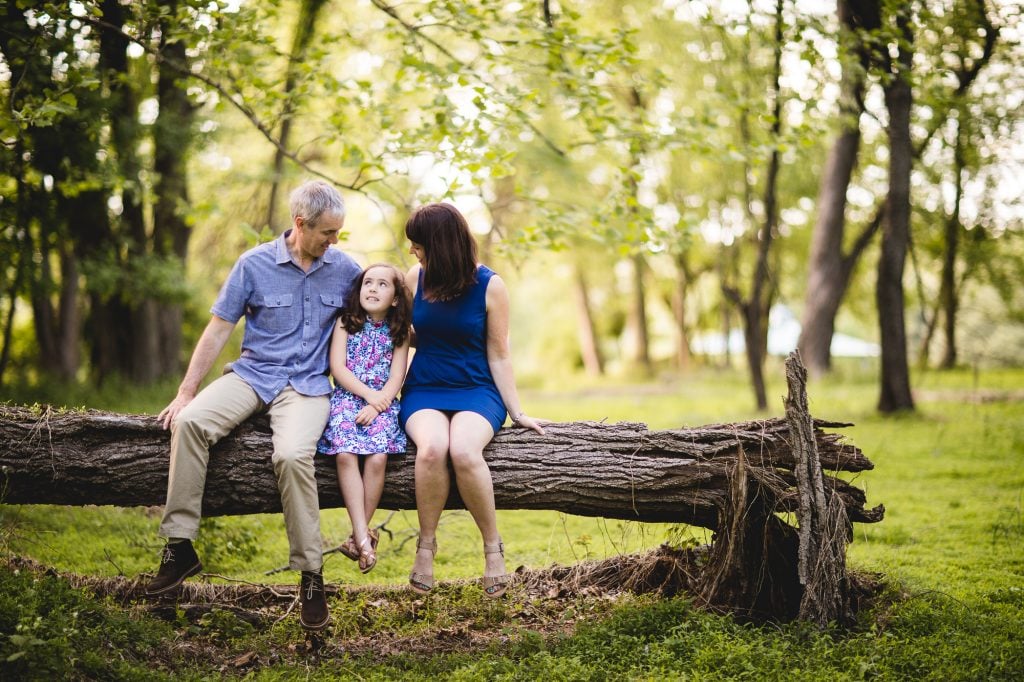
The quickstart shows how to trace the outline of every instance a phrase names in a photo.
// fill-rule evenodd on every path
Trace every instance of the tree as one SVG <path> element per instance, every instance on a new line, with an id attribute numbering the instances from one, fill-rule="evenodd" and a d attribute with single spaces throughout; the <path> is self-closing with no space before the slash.
<path id="1" fill-rule="evenodd" d="M 839 22 L 838 42 L 841 71 L 838 123 L 838 132 L 823 169 L 817 203 L 818 211 L 812 234 L 808 279 L 798 347 L 811 375 L 821 375 L 832 367 L 830 349 L 836 315 L 855 265 L 879 224 L 874 221 L 855 242 L 851 250 L 844 253 L 844 236 L 846 220 L 846 197 L 857 161 L 861 141 L 860 118 L 865 109 L 864 98 L 868 72 L 878 56 L 873 54 L 871 36 L 881 26 L 880 4 L 875 0 L 859 1 L 839 0 L 837 7 Z"/>
<path id="2" fill-rule="evenodd" d="M 903 274 L 910 232 L 910 179 L 913 151 L 910 126 L 912 105 L 913 21 L 911 3 L 897 3 L 892 9 L 893 15 L 886 18 L 895 23 L 894 47 L 897 57 L 891 61 L 889 79 L 884 88 L 886 106 L 889 116 L 887 129 L 889 145 L 889 186 L 883 223 L 876 292 L 881 344 L 880 395 L 878 408 L 882 413 L 914 409 L 910 386 L 904 313 Z"/>
<path id="3" fill-rule="evenodd" d="M 843 66 L 838 124 L 841 130 L 826 164 L 819 193 L 819 210 L 812 243 L 811 262 L 799 346 L 806 356 L 809 370 L 814 374 L 821 374 L 831 366 L 830 346 L 836 315 L 849 286 L 856 265 L 890 211 L 887 202 L 881 198 L 844 253 L 845 197 L 851 186 L 851 174 L 857 155 L 853 137 L 861 138 L 859 127 L 850 114 L 863 110 L 865 79 L 878 75 L 885 85 L 892 77 L 891 61 L 880 47 L 900 42 L 889 29 L 882 27 L 881 5 L 872 1 L 840 5 L 840 45 L 848 46 Z M 923 97 L 921 108 L 929 114 L 921 123 L 925 133 L 912 142 L 912 160 L 917 164 L 937 132 L 942 130 L 994 54 L 999 28 L 992 23 L 989 14 L 994 11 L 986 0 L 957 1 L 949 12 L 915 14 L 914 21 L 929 28 L 922 31 L 926 42 L 915 39 L 918 47 L 912 58 L 923 65 L 917 69 Z M 951 87 L 945 74 L 954 74 L 955 80 Z"/>
<path id="4" fill-rule="evenodd" d="M 30 297 L 41 367 L 68 382 L 79 374 L 81 351 L 86 349 L 91 375 L 99 381 L 116 374 L 144 383 L 179 372 L 184 260 L 189 226 L 184 217 L 188 202 L 185 162 L 192 141 L 191 104 L 180 79 L 189 72 L 185 40 L 202 11 L 186 3 L 168 3 L 151 15 L 146 8 L 106 0 L 85 4 L 41 3 L 23 10 L 17 3 L 5 3 L 6 27 L 0 49 L 15 78 L 9 94 L 12 125 L 9 131 L 23 148 L 13 203 L 27 207 L 19 234 L 26 247 L 21 256 L 39 262 L 16 294 Z M 158 124 L 148 128 L 137 116 L 141 100 L 152 95 L 152 82 L 157 81 Z M 140 46 L 156 59 L 151 61 L 129 50 L 131 45 Z M 152 157 L 143 151 L 152 144 Z"/>

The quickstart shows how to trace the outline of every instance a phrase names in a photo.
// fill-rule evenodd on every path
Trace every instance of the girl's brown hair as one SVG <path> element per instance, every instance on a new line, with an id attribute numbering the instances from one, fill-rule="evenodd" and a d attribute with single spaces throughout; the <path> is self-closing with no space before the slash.
<path id="1" fill-rule="evenodd" d="M 386 318 L 390 336 L 395 347 L 401 346 L 408 338 L 411 324 L 411 295 L 406 285 L 403 273 L 396 267 L 387 263 L 376 263 L 366 268 L 352 281 L 341 316 L 341 325 L 350 334 L 355 334 L 362 329 L 368 317 L 360 302 L 360 293 L 363 280 L 369 270 L 378 267 L 388 268 L 392 273 L 391 279 L 395 292 L 395 305 L 389 307 Z"/>
<path id="2" fill-rule="evenodd" d="M 414 211 L 407 221 L 405 230 L 407 238 L 424 248 L 423 297 L 429 301 L 444 301 L 451 300 L 465 293 L 477 280 L 477 245 L 466 220 L 456 208 L 450 204 L 435 203 L 425 205 Z"/>

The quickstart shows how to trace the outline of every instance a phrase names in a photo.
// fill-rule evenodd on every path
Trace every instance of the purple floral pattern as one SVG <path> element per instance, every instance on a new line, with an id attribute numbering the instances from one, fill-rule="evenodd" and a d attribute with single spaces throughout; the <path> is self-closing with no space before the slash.
<path id="1" fill-rule="evenodd" d="M 330 397 L 330 414 L 327 425 L 317 447 L 320 453 L 334 455 L 341 453 L 365 454 L 388 453 L 405 453 L 407 446 L 407 438 L 398 421 L 400 405 L 397 399 L 369 425 L 362 426 L 355 423 L 356 416 L 366 404 L 365 400 L 338 386 L 333 391 Z M 349 336 L 346 351 L 346 365 L 360 381 L 375 390 L 381 390 L 388 380 L 393 356 L 393 344 L 386 322 L 367 321 L 361 331 Z"/>

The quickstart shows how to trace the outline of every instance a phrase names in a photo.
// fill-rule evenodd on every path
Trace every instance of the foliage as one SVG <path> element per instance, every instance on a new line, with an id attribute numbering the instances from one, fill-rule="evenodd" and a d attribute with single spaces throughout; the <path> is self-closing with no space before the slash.
<path id="1" fill-rule="evenodd" d="M 144 619 L 140 621 L 118 606 L 101 602 L 83 591 L 73 588 L 60 578 L 12 568 L 5 564 L 0 570 L 0 674 L 5 679 L 114 679 L 135 680 L 172 678 L 166 672 L 162 674 L 152 666 L 154 656 L 174 634 L 166 624 Z M 172 657 L 169 662 L 184 665 Z"/>

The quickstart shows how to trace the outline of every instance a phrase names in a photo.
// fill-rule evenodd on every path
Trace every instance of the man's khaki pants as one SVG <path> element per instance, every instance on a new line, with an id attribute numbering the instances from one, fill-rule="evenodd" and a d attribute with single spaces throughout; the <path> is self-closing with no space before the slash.
<path id="1" fill-rule="evenodd" d="M 322 569 L 322 546 L 319 518 L 319 507 L 313 460 L 317 442 L 323 432 L 329 413 L 329 398 L 304 396 L 288 386 L 267 406 L 245 381 L 233 373 L 228 373 L 208 385 L 177 416 L 171 428 L 170 465 L 167 498 L 159 533 L 162 537 L 194 540 L 198 536 L 210 448 L 239 424 L 252 415 L 266 409 L 270 418 L 273 448 L 272 461 L 277 478 L 290 548 L 289 567 L 295 570 L 313 571 Z"/>

